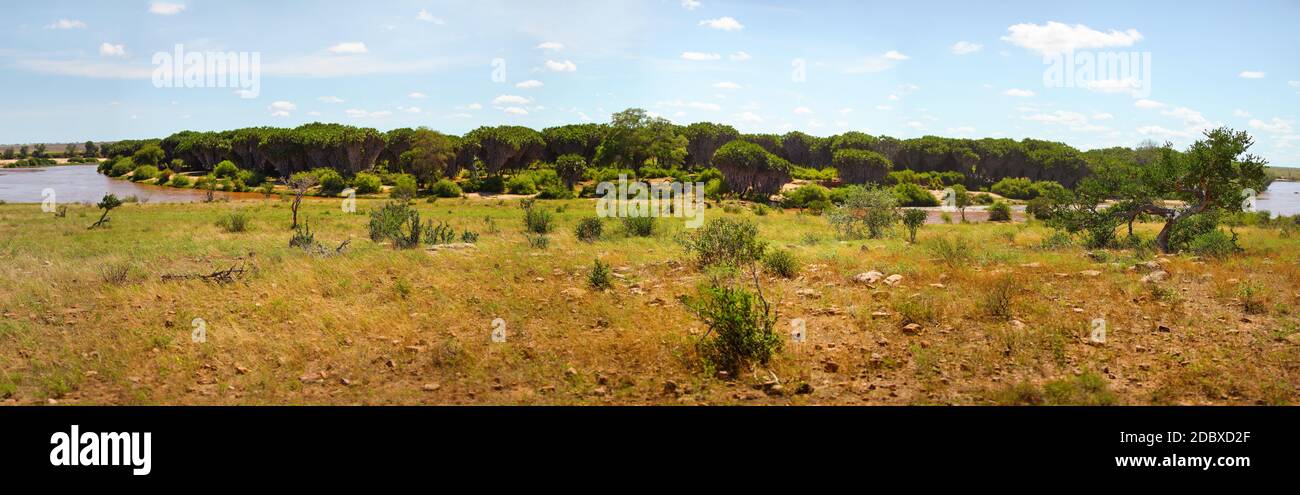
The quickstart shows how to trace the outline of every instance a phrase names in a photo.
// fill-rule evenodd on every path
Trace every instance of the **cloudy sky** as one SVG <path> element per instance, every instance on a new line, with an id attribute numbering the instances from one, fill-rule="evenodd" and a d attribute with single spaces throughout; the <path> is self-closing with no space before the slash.
<path id="1" fill-rule="evenodd" d="M 420 1 L 71 1 L 50 0 L 0 6 L 0 60 L 5 82 L 0 98 L 0 142 L 57 142 L 164 136 L 181 129 L 216 130 L 258 125 L 291 126 L 314 121 L 338 122 L 387 129 L 421 125 L 458 134 L 482 125 L 511 123 L 539 128 L 563 123 L 607 121 L 611 112 L 637 106 L 677 122 L 711 121 L 732 124 L 744 132 L 804 131 L 822 136 L 851 130 L 896 136 L 1031 137 L 1063 141 L 1082 148 L 1135 144 L 1146 139 L 1185 145 L 1206 128 L 1220 125 L 1249 130 L 1257 139 L 1255 151 L 1277 165 L 1300 165 L 1300 2 L 1290 0 L 1246 2 L 1012 2 L 726 2 L 710 0 Z M 174 54 L 177 46 L 205 61 L 219 51 L 258 55 L 260 72 L 257 87 L 157 87 L 158 54 Z M 1118 54 L 1134 62 L 1126 69 L 1099 61 L 1084 71 L 1084 59 Z"/>

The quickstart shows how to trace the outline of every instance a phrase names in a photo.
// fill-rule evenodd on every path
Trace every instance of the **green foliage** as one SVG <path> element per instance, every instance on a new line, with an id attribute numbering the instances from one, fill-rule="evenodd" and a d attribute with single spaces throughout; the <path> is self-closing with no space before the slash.
<path id="1" fill-rule="evenodd" d="M 972 258 L 972 252 L 967 242 L 962 238 L 939 237 L 929 241 L 926 247 L 929 252 L 949 267 L 956 267 L 961 266 L 969 262 Z"/>
<path id="2" fill-rule="evenodd" d="M 995 201 L 989 208 L 989 220 L 995 222 L 1009 222 L 1012 218 L 1010 205 L 1003 201 Z"/>
<path id="3" fill-rule="evenodd" d="M 717 266 L 741 267 L 761 259 L 766 249 L 766 243 L 757 239 L 757 226 L 751 221 L 723 217 L 709 220 L 705 225 L 681 236 L 678 241 L 685 249 L 696 265 L 702 268 Z"/>
<path id="4" fill-rule="evenodd" d="M 420 222 L 420 216 L 417 210 L 410 207 L 406 201 L 392 201 L 377 209 L 370 211 L 369 238 L 375 242 L 390 241 L 395 248 L 402 249 L 414 248 L 420 244 L 421 238 L 426 230 Z"/>
<path id="5" fill-rule="evenodd" d="M 179 174 L 175 174 L 170 178 L 169 185 L 172 187 L 180 188 L 184 188 L 189 186 L 193 183 L 189 177 Z"/>
<path id="6" fill-rule="evenodd" d="M 570 153 L 558 156 L 555 163 L 555 170 L 557 174 L 563 182 L 565 187 L 571 190 L 576 183 L 587 173 L 587 161 L 583 156 L 576 154 Z"/>
<path id="7" fill-rule="evenodd" d="M 859 186 L 846 187 L 843 203 L 830 213 L 830 223 L 842 239 L 881 238 L 887 231 L 898 219 L 896 199 L 889 190 L 878 188 L 867 188 Z"/>
<path id="8" fill-rule="evenodd" d="M 399 174 L 394 179 L 394 184 L 389 192 L 391 198 L 408 201 L 416 196 L 418 191 L 416 178 L 409 174 Z"/>
<path id="9" fill-rule="evenodd" d="M 445 198 L 457 198 L 462 196 L 463 192 L 459 186 L 453 181 L 446 179 L 441 179 L 435 183 L 431 189 L 431 193 L 436 197 Z"/>
<path id="10" fill-rule="evenodd" d="M 597 290 L 605 290 L 611 288 L 612 284 L 612 278 L 610 266 L 596 258 L 588 274 L 587 279 L 590 286 Z"/>
<path id="11" fill-rule="evenodd" d="M 526 175 L 514 175 L 505 184 L 506 191 L 511 194 L 526 195 L 537 194 L 537 189 L 536 185 L 531 177 Z"/>
<path id="12" fill-rule="evenodd" d="M 927 218 L 927 213 L 923 210 L 909 208 L 903 210 L 902 220 L 904 225 L 907 229 L 909 237 L 909 242 L 916 243 L 916 235 L 918 230 L 925 222 Z"/>
<path id="13" fill-rule="evenodd" d="M 598 241 L 603 236 L 603 220 L 599 217 L 586 217 L 580 220 L 575 230 L 575 235 L 579 240 L 590 243 Z"/>
<path id="14" fill-rule="evenodd" d="M 765 150 L 760 146 L 749 142 L 738 140 L 727 143 L 717 150 L 711 163 L 722 172 L 724 177 L 722 183 L 728 190 L 744 194 L 756 195 L 760 197 L 774 194 L 780 191 L 781 186 L 790 181 L 790 163 Z"/>
<path id="15" fill-rule="evenodd" d="M 1020 288 L 1017 282 L 1008 275 L 995 281 L 987 290 L 981 302 L 981 307 L 986 315 L 994 318 L 1003 320 L 1010 319 L 1012 315 L 1012 307 L 1016 291 Z"/>
<path id="16" fill-rule="evenodd" d="M 142 147 L 132 154 L 132 160 L 136 163 L 142 165 L 159 166 L 165 158 L 165 153 L 157 144 L 150 144 Z"/>
<path id="17" fill-rule="evenodd" d="M 213 171 L 214 175 L 219 178 L 234 178 L 238 176 L 239 168 L 232 162 L 228 160 L 224 160 L 217 164 Z"/>
<path id="18" fill-rule="evenodd" d="M 894 186 L 891 191 L 895 197 L 899 206 L 910 207 L 928 207 L 939 206 L 939 199 L 935 198 L 929 191 L 913 183 L 905 182 Z"/>
<path id="19" fill-rule="evenodd" d="M 131 181 L 136 182 L 141 182 L 156 178 L 158 174 L 158 169 L 151 165 L 140 165 L 133 170 L 131 177 Z"/>
<path id="20" fill-rule="evenodd" d="M 1008 178 L 1001 179 L 990 188 L 991 192 L 1007 198 L 1016 199 L 1031 199 L 1038 196 L 1038 190 L 1033 187 L 1032 181 L 1026 178 Z"/>
<path id="21" fill-rule="evenodd" d="M 800 263 L 793 253 L 788 250 L 780 249 L 776 249 L 768 252 L 763 256 L 763 264 L 766 270 L 771 273 L 784 278 L 793 278 L 798 275 L 800 268 Z"/>
<path id="22" fill-rule="evenodd" d="M 382 179 L 377 175 L 363 172 L 357 174 L 353 179 L 352 183 L 356 194 L 361 195 L 379 193 L 382 189 Z"/>
<path id="23" fill-rule="evenodd" d="M 846 148 L 835 151 L 831 162 L 841 178 L 847 183 L 855 184 L 881 183 L 893 167 L 893 163 L 881 153 L 864 149 L 850 148 Z"/>
<path id="24" fill-rule="evenodd" d="M 316 168 L 310 172 L 317 177 L 320 187 L 320 191 L 322 195 L 333 196 L 337 195 L 347 188 L 347 182 L 342 175 L 333 169 L 327 168 Z"/>
<path id="25" fill-rule="evenodd" d="M 643 237 L 648 237 L 653 235 L 655 224 L 655 217 L 647 216 L 628 216 L 622 218 L 622 222 L 624 231 L 628 236 Z"/>
<path id="26" fill-rule="evenodd" d="M 132 172 L 138 167 L 131 158 L 119 158 L 105 163 L 113 163 L 109 168 L 108 176 L 113 177 L 120 177 Z"/>
<path id="27" fill-rule="evenodd" d="M 765 364 L 781 349 L 783 341 L 775 330 L 775 317 L 766 301 L 743 288 L 710 286 L 701 288 L 698 296 L 685 301 L 689 309 L 701 319 L 709 329 L 699 344 L 698 348 L 703 358 L 711 365 L 734 376 L 744 367 L 753 362 Z"/>
<path id="28" fill-rule="evenodd" d="M 808 208 L 810 203 L 816 203 L 820 205 L 824 202 L 828 202 L 830 198 L 830 191 L 828 188 L 814 184 L 806 184 L 784 194 L 782 205 L 788 208 Z"/>
<path id="29" fill-rule="evenodd" d="M 531 199 L 525 199 L 520 201 L 520 207 L 524 212 L 524 222 L 525 232 L 530 233 L 544 235 L 550 233 L 554 228 L 554 219 L 552 213 L 544 208 L 539 208 L 535 206 L 535 200 Z"/>
<path id="30" fill-rule="evenodd" d="M 1240 250 L 1234 238 L 1221 230 L 1216 228 L 1207 232 L 1199 234 L 1191 239 L 1187 244 L 1187 249 L 1200 256 L 1211 258 L 1225 258 L 1234 254 Z"/>
<path id="31" fill-rule="evenodd" d="M 223 230 L 229 233 L 238 233 L 247 231 L 251 222 L 251 216 L 246 212 L 239 210 L 235 210 L 224 214 L 218 218 L 217 225 Z"/>

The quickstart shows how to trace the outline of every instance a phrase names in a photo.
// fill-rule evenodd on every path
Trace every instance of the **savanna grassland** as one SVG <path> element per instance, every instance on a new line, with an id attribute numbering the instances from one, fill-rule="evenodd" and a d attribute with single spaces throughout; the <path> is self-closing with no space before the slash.
<path id="1" fill-rule="evenodd" d="M 1237 227 L 1244 253 L 1218 260 L 1041 246 L 1053 232 L 1039 223 L 926 224 L 912 245 L 900 231 L 880 240 L 838 241 L 824 216 L 713 205 L 705 218 L 742 217 L 757 222 L 760 238 L 794 253 L 801 265 L 794 279 L 762 274 L 763 292 L 775 305 L 784 346 L 772 362 L 724 379 L 701 366 L 695 344 L 706 328 L 678 301 L 706 279 L 673 240 L 684 229 L 682 219 L 659 219 L 650 238 L 626 235 L 617 219 L 606 219 L 604 239 L 587 244 L 573 234 L 579 219 L 594 215 L 593 200 L 541 201 L 536 205 L 554 212 L 558 226 L 545 249 L 529 245 L 517 200 L 451 199 L 415 203 L 423 217 L 480 234 L 473 248 L 397 250 L 367 238 L 367 212 L 386 201 L 361 199 L 356 213 L 343 213 L 337 200 L 308 199 L 302 209 L 317 240 L 331 249 L 312 254 L 289 246 L 289 203 L 276 198 L 203 204 L 129 204 L 112 211 L 108 228 L 86 230 L 100 215 L 93 206 L 71 206 L 64 218 L 42 212 L 37 205 L 0 205 L 0 401 L 6 404 L 1277 404 L 1300 403 L 1300 293 L 1300 238 L 1267 228 Z M 598 291 L 586 281 L 594 259 L 612 268 L 612 288 Z M 232 233 L 217 223 L 234 209 L 248 214 L 248 230 Z M 897 284 L 858 282 L 854 277 L 869 270 L 903 277 Z M 227 284 L 193 277 L 234 267 L 247 270 Z M 1107 321 L 1106 343 L 1090 343 L 1090 322 L 1097 317 Z M 793 318 L 806 321 L 807 342 L 786 339 Z M 494 344 L 490 337 L 496 317 L 506 321 L 507 342 Z M 192 342 L 195 318 L 204 320 L 207 342 Z M 1141 281 L 1156 269 L 1170 274 L 1163 282 Z M 1138 231 L 1151 238 L 1159 224 L 1139 224 Z"/>

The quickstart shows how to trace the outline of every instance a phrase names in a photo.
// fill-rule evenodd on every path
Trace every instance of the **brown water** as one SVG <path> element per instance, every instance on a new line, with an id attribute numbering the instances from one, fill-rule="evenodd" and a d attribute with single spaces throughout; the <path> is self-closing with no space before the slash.
<path id="1" fill-rule="evenodd" d="M 1256 202 L 1256 211 L 1269 211 L 1275 216 L 1283 215 L 1287 216 L 1300 215 L 1300 182 L 1276 181 L 1269 185 L 1268 190 L 1258 196 Z"/>
<path id="2" fill-rule="evenodd" d="M 0 200 L 12 203 L 39 203 L 46 199 L 46 194 L 52 190 L 55 203 L 95 203 L 101 200 L 105 194 L 111 193 L 120 198 L 135 196 L 139 201 L 156 202 L 192 202 L 201 201 L 206 197 L 206 192 L 189 189 L 181 189 L 162 186 L 142 185 L 123 180 L 109 178 L 98 173 L 95 165 L 66 165 L 40 168 L 0 168 Z"/>

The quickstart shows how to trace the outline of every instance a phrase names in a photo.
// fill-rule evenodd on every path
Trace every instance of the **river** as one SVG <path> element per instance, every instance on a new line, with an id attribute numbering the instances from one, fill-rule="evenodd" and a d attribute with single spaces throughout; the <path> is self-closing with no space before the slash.
<path id="1" fill-rule="evenodd" d="M 98 173 L 95 165 L 65 165 L 39 168 L 0 168 L 0 201 L 15 203 L 39 203 L 44 200 L 48 190 L 53 191 L 55 203 L 97 203 L 109 192 L 120 198 L 135 196 L 139 201 L 156 202 L 193 202 L 203 200 L 206 195 L 204 191 L 138 184 L 129 181 L 109 178 Z"/>

